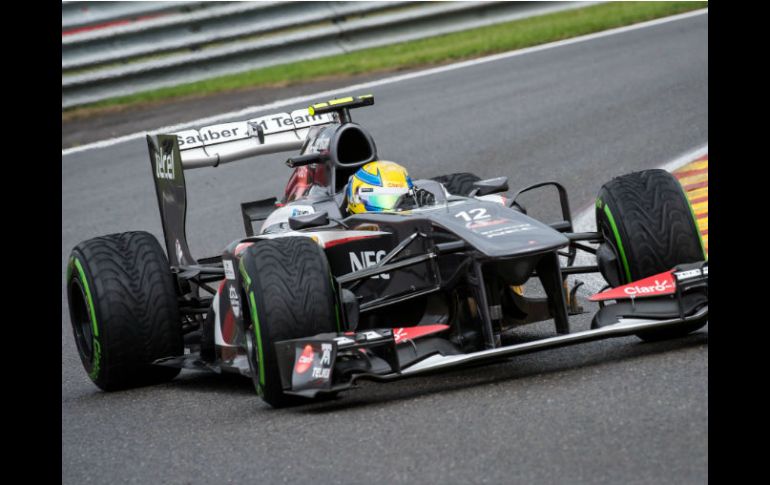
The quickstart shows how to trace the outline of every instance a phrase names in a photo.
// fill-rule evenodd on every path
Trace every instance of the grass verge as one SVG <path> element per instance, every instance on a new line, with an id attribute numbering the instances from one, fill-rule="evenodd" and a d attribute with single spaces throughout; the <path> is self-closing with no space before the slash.
<path id="1" fill-rule="evenodd" d="M 117 111 L 140 105 L 150 105 L 167 101 L 259 87 L 284 86 L 321 79 L 340 78 L 365 73 L 389 72 L 424 66 L 438 65 L 551 42 L 707 7 L 709 2 L 612 2 L 562 12 L 558 12 L 475 29 L 312 60 L 280 65 L 111 99 L 62 111 L 62 121 Z"/>

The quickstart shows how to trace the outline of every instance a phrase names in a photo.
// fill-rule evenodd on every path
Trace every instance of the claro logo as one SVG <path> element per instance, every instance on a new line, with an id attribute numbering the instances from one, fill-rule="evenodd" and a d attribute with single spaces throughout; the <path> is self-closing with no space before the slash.
<path id="1" fill-rule="evenodd" d="M 670 282 L 666 281 L 661 282 L 656 279 L 653 285 L 645 286 L 631 286 L 623 289 L 625 293 L 630 296 L 643 295 L 656 293 L 665 291 L 669 289 L 673 288 L 673 286 Z"/>
<path id="2" fill-rule="evenodd" d="M 352 271 L 358 271 L 367 267 L 371 267 L 377 264 L 387 253 L 383 250 L 377 251 L 364 251 L 357 253 L 353 252 L 349 253 L 351 262 Z M 376 275 L 371 278 L 376 278 L 389 279 L 391 275 L 387 274 Z"/>
<path id="3" fill-rule="evenodd" d="M 302 353 L 298 359 L 295 366 L 295 372 L 299 374 L 305 373 L 311 366 L 314 360 L 315 354 L 311 345 L 307 344 L 304 348 Z"/>

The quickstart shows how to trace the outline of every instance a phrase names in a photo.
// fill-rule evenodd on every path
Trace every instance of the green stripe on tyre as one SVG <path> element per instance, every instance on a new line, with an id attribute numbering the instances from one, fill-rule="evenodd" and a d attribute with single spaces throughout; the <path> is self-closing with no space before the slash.
<path id="1" fill-rule="evenodd" d="M 253 290 L 249 292 L 251 314 L 254 325 L 258 354 L 259 383 L 261 387 L 265 385 L 265 381 L 264 360 L 260 327 Z"/>
<path id="2" fill-rule="evenodd" d="M 610 223 L 612 230 L 614 234 L 618 249 L 620 253 L 621 259 L 627 278 L 627 283 L 632 281 L 630 273 L 629 267 L 625 253 L 617 227 L 611 212 L 608 205 L 604 205 L 604 211 Z"/>
<path id="3" fill-rule="evenodd" d="M 93 302 L 89 286 L 82 267 L 78 259 L 74 259 L 75 265 L 78 271 L 79 276 L 85 290 L 91 319 L 93 333 L 95 337 L 99 336 L 98 329 Z"/>
<path id="4" fill-rule="evenodd" d="M 239 263 L 239 271 L 241 275 L 245 281 L 247 286 L 250 288 L 251 286 L 251 279 L 248 274 L 248 273 L 245 268 L 244 263 L 242 258 Z"/>
<path id="5" fill-rule="evenodd" d="M 100 371 L 101 349 L 100 343 L 97 338 L 99 334 L 92 297 L 91 295 L 90 288 L 80 261 L 76 258 L 72 258 L 71 260 L 76 268 L 78 273 L 79 278 L 85 291 L 92 328 L 93 337 L 92 338 L 92 369 L 88 376 L 95 380 L 98 376 Z"/>

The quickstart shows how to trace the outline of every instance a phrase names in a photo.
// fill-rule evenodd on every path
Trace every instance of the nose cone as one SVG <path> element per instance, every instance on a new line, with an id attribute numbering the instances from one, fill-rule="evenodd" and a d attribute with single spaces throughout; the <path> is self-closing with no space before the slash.
<path id="1" fill-rule="evenodd" d="M 486 256 L 495 257 L 526 255 L 550 251 L 567 246 L 570 242 L 565 236 L 549 226 L 526 215 L 495 203 L 475 200 L 469 200 L 465 203 L 451 204 L 445 209 L 432 211 L 429 216 L 436 224 L 457 235 Z"/>

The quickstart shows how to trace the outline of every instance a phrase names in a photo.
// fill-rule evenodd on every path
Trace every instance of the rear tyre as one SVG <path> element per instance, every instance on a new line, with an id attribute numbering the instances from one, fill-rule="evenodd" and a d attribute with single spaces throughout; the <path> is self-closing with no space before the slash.
<path id="1" fill-rule="evenodd" d="M 482 179 L 473 173 L 454 173 L 451 174 L 435 177 L 431 179 L 444 185 L 450 194 L 464 196 L 468 196 L 473 189 L 473 183 Z"/>
<path id="2" fill-rule="evenodd" d="M 81 242 L 72 250 L 67 271 L 67 289 L 70 317 L 77 348 L 85 370 L 96 385 L 106 391 L 111 391 L 168 381 L 180 373 L 180 369 L 150 365 L 156 359 L 181 355 L 183 351 L 183 342 L 174 281 L 164 252 L 153 235 L 145 232 L 129 232 L 100 237 Z"/>
<path id="3" fill-rule="evenodd" d="M 597 197 L 596 208 L 597 229 L 604 235 L 604 246 L 597 255 L 602 259 L 599 263 L 603 275 L 610 285 L 617 286 L 670 270 L 678 264 L 691 263 L 707 259 L 701 240 L 699 230 L 687 197 L 677 179 L 665 170 L 651 169 L 618 177 L 603 185 Z M 683 336 L 705 326 L 706 320 L 671 329 L 644 332 L 637 335 L 645 341 L 659 340 Z"/>
<path id="4" fill-rule="evenodd" d="M 284 394 L 274 346 L 274 342 L 311 336 L 318 334 L 339 331 L 338 309 L 330 269 L 324 252 L 312 239 L 304 237 L 286 237 L 273 240 L 263 240 L 249 248 L 242 255 L 243 268 L 247 277 L 244 282 L 246 338 L 249 361 L 255 388 L 264 401 L 274 407 L 282 407 L 312 402 L 306 398 Z"/>

